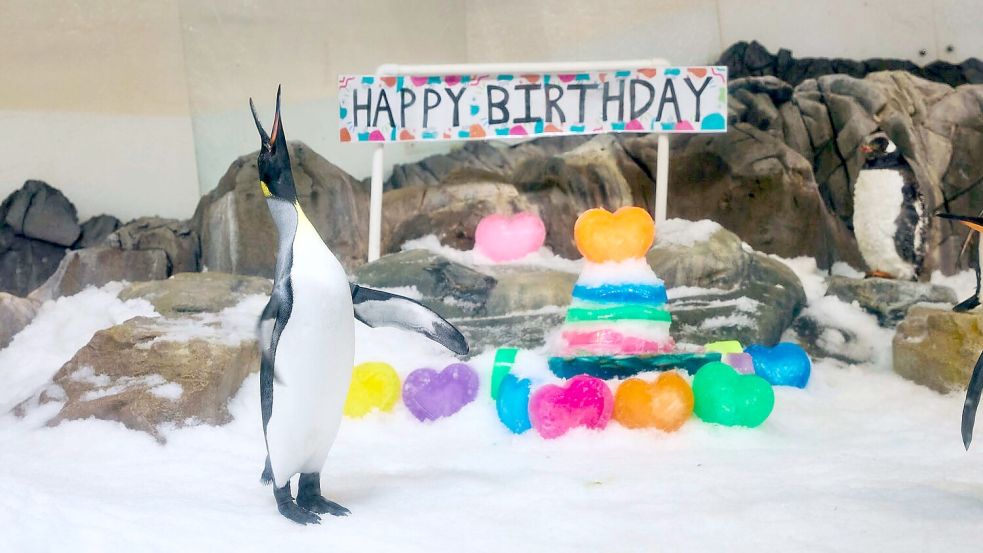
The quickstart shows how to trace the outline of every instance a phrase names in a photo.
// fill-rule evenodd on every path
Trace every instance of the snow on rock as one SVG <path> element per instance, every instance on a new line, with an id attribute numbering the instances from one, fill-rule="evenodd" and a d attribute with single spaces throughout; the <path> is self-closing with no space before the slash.
<path id="1" fill-rule="evenodd" d="M 489 274 L 493 274 L 495 268 L 512 267 L 525 267 L 545 269 L 571 273 L 579 273 L 583 265 L 583 261 L 566 259 L 554 253 L 549 248 L 544 247 L 520 259 L 503 262 L 498 262 L 488 258 L 476 250 L 459 250 L 450 246 L 442 245 L 436 235 L 431 234 L 423 237 L 406 241 L 401 247 L 401 251 L 426 250 L 443 256 L 457 263 L 472 266 Z"/>
<path id="2" fill-rule="evenodd" d="M 20 349 L 22 340 L 30 340 L 36 350 L 61 352 L 57 358 L 46 359 L 46 368 L 32 375 L 31 386 L 22 386 L 16 395 L 10 394 L 8 406 L 17 405 L 16 413 L 53 424 L 68 420 L 93 417 L 120 422 L 130 428 L 145 431 L 162 440 L 161 427 L 198 423 L 221 424 L 231 420 L 225 403 L 239 388 L 246 375 L 258 369 L 258 352 L 255 339 L 256 322 L 268 298 L 262 294 L 245 295 L 250 290 L 268 287 L 268 280 L 230 275 L 189 273 L 174 282 L 140 283 L 125 290 L 140 289 L 137 298 L 121 302 L 116 296 L 122 286 L 113 286 L 109 292 L 89 291 L 51 303 L 51 321 L 45 319 L 44 307 L 33 325 L 19 335 L 2 356 Z M 93 320 L 86 335 L 79 334 L 70 341 L 72 351 L 61 349 L 57 325 L 71 323 L 82 314 L 109 313 L 122 310 L 124 316 Z M 206 291 L 218 287 L 239 300 L 216 312 L 207 311 L 215 306 L 228 304 L 228 298 L 218 300 Z M 167 316 L 159 316 L 144 297 L 160 303 Z M 193 293 L 196 277 L 202 281 L 197 304 Z M 31 334 L 36 324 L 48 330 L 43 333 Z"/>
<path id="3" fill-rule="evenodd" d="M 156 312 L 146 300 L 136 300 L 120 301 L 117 296 L 123 286 L 118 283 L 112 283 L 101 288 L 90 288 L 72 296 L 42 303 L 37 315 L 31 323 L 13 338 L 10 344 L 0 352 L 0 413 L 5 413 L 22 401 L 41 391 L 64 364 L 100 330 L 123 322 L 133 317 L 156 317 Z"/>
<path id="4" fill-rule="evenodd" d="M 712 235 L 723 227 L 714 221 L 708 220 L 691 221 L 682 219 L 669 219 L 656 228 L 656 243 L 662 245 L 692 246 L 697 243 L 709 240 Z"/>

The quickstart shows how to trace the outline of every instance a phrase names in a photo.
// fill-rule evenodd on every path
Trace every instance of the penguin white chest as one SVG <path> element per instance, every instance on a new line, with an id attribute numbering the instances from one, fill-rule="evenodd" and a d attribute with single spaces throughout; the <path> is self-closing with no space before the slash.
<path id="1" fill-rule="evenodd" d="M 905 183 L 903 177 L 898 171 L 887 169 L 868 169 L 860 171 L 854 190 L 854 210 L 853 221 L 855 234 L 861 254 L 871 271 L 880 271 L 902 279 L 912 278 L 915 274 L 914 266 L 900 257 L 896 247 L 897 222 L 904 203 L 903 188 Z"/>
<path id="2" fill-rule="evenodd" d="M 274 360 L 273 406 L 267 429 L 267 441 L 275 480 L 279 486 L 297 472 L 319 472 L 325 461 L 341 422 L 343 405 L 349 387 L 354 357 L 354 323 L 350 287 L 343 267 L 323 243 L 309 222 L 301 220 L 293 245 L 293 262 L 290 272 L 292 306 L 289 318 L 280 336 Z"/>

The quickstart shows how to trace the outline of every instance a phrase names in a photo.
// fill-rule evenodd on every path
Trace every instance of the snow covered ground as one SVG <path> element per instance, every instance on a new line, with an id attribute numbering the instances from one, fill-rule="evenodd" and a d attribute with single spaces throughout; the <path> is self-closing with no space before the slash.
<path id="1" fill-rule="evenodd" d="M 346 421 L 322 477 L 324 494 L 354 511 L 349 518 L 326 517 L 320 526 L 298 527 L 277 514 L 270 489 L 258 483 L 264 457 L 256 375 L 251 376 L 229 406 L 235 421 L 223 427 L 202 426 L 166 431 L 167 445 L 114 423 L 91 420 L 44 428 L 41 408 L 24 419 L 0 414 L 0 551 L 332 551 L 336 552 L 697 551 L 979 551 L 983 540 L 983 443 L 966 453 L 958 435 L 962 397 L 943 396 L 904 380 L 890 372 L 890 333 L 877 328 L 872 316 L 838 300 L 820 300 L 824 289 L 810 259 L 789 262 L 801 274 L 816 313 L 844 320 L 870 340 L 872 362 L 854 367 L 827 361 L 817 363 L 807 390 L 776 389 L 776 408 L 770 419 L 758 429 L 724 428 L 692 420 L 676 433 L 628 430 L 613 423 L 603 432 L 577 431 L 547 442 L 533 432 L 514 437 L 498 422 L 484 381 L 478 400 L 453 417 L 428 424 L 418 423 L 401 404 L 393 413 Z M 117 300 L 111 286 L 49 304 L 35 322 L 0 353 L 0 406 L 11 406 L 37 392 L 93 332 L 131 316 L 148 314 L 149 303 Z M 441 368 L 455 359 L 421 337 L 394 330 L 359 328 L 357 361 L 387 360 L 403 374 L 422 366 Z M 542 375 L 541 358 L 526 354 L 519 371 Z M 472 362 L 481 372 L 490 370 L 490 353 Z"/>

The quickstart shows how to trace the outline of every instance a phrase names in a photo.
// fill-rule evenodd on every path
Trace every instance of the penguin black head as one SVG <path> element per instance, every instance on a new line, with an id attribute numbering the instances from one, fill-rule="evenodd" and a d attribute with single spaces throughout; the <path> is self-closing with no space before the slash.
<path id="1" fill-rule="evenodd" d="M 280 88 L 278 85 L 275 116 L 270 136 L 266 133 L 258 118 L 255 107 L 251 98 L 249 102 L 253 117 L 261 139 L 261 144 L 257 161 L 260 183 L 264 196 L 268 198 L 275 197 L 292 203 L 296 201 L 296 193 L 285 136 L 282 126 L 280 108 Z"/>
<path id="2" fill-rule="evenodd" d="M 938 217 L 957 221 L 972 230 L 983 233 L 983 217 L 978 217 L 958 215 L 949 213 L 943 213 L 937 213 L 936 216 Z"/>
<path id="3" fill-rule="evenodd" d="M 901 153 L 896 144 L 883 132 L 877 132 L 867 137 L 861 145 L 859 149 L 865 157 L 865 167 L 889 167 L 897 165 L 903 162 Z"/>

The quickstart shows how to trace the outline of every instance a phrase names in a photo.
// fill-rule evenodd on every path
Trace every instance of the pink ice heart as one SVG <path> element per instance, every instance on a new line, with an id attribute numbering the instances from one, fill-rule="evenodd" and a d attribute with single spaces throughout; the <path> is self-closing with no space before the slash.
<path id="1" fill-rule="evenodd" d="M 510 217 L 498 214 L 488 215 L 480 220 L 475 231 L 475 248 L 482 254 L 496 262 L 501 262 L 519 259 L 541 248 L 544 244 L 546 231 L 543 221 L 537 214 L 528 212 L 521 212 Z"/>
<path id="2" fill-rule="evenodd" d="M 610 420 L 613 410 L 613 395 L 605 382 L 597 378 L 584 375 L 578 375 L 570 380 L 565 386 L 545 385 L 534 392 L 530 399 L 529 412 L 531 424 L 543 438 L 550 439 L 561 436 L 574 427 L 581 426 L 593 429 L 603 429 Z"/>

